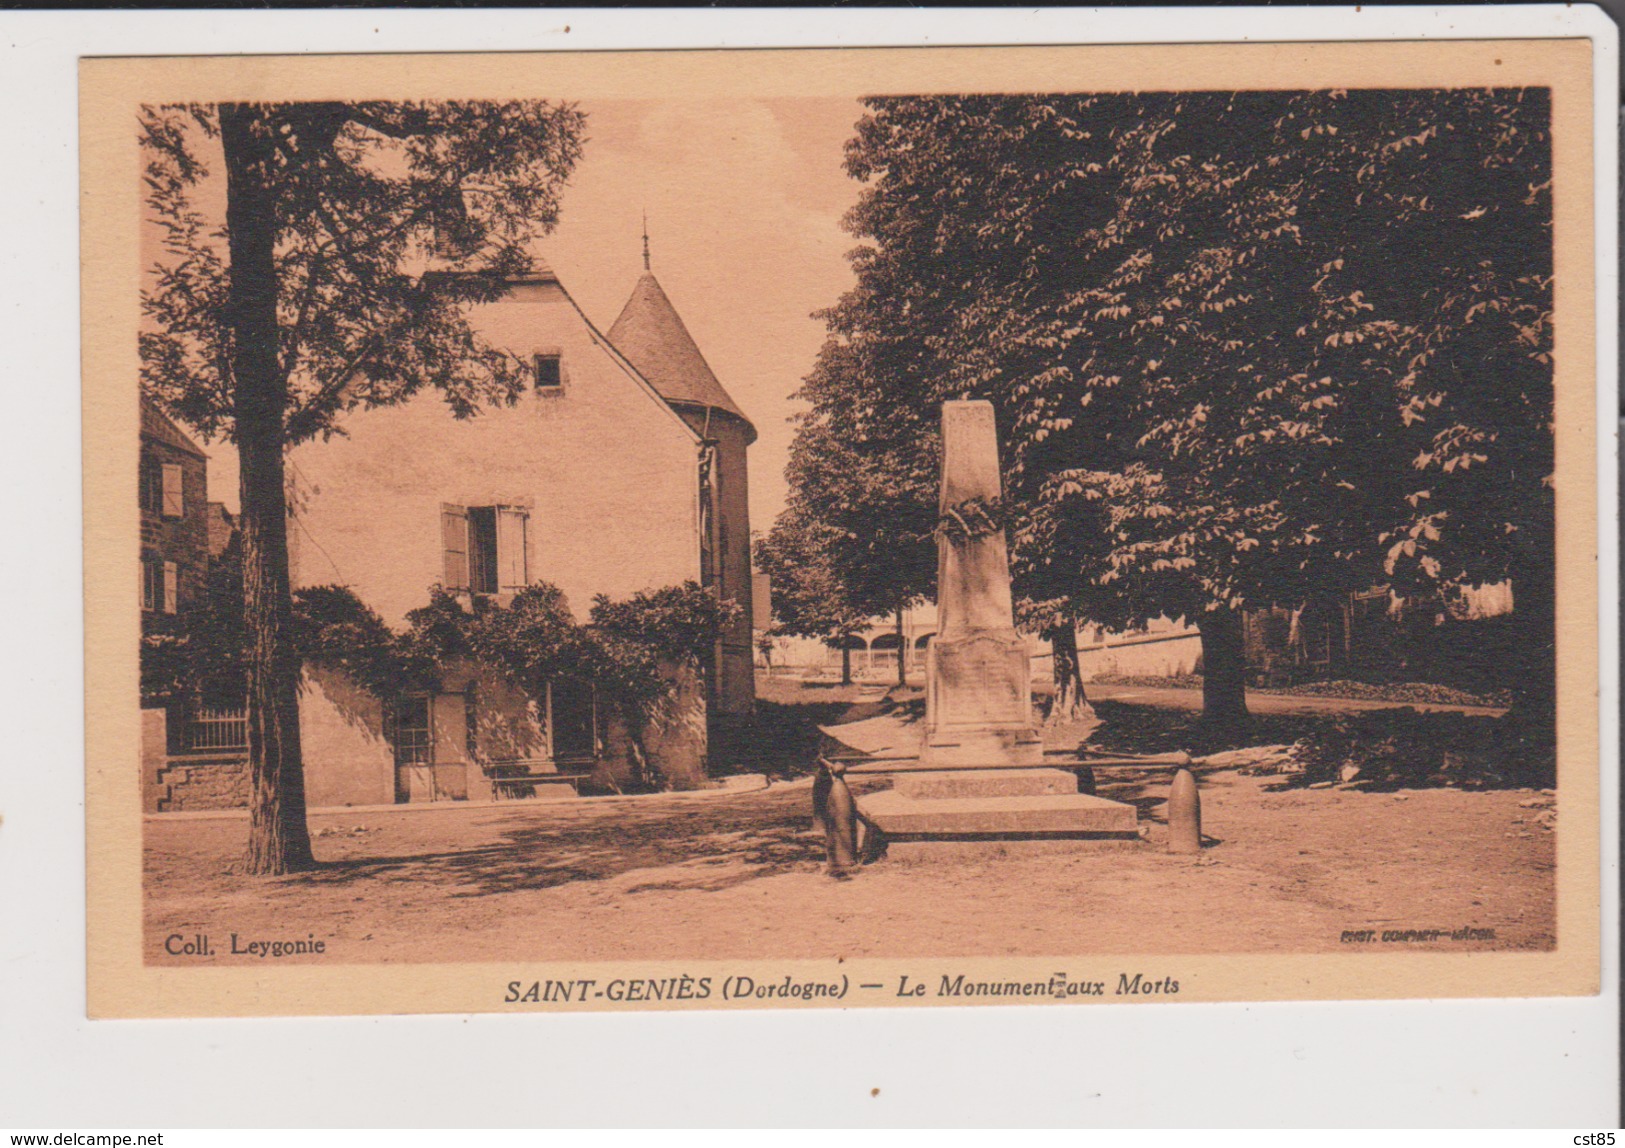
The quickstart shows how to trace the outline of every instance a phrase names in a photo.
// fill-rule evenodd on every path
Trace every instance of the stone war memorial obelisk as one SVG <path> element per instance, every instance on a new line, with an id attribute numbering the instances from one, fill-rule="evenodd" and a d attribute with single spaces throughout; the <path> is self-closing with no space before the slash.
<path id="1" fill-rule="evenodd" d="M 891 765 L 895 787 L 856 799 L 858 818 L 882 835 L 889 854 L 930 855 L 931 843 L 1048 840 L 1132 837 L 1138 832 L 1136 807 L 1079 792 L 1078 776 L 1068 769 L 1048 768 L 1033 715 L 1028 641 L 1015 630 L 1007 542 L 1001 515 L 1002 488 L 994 410 L 986 401 L 953 401 L 943 404 L 938 543 L 938 631 L 927 651 L 925 727 L 918 760 Z"/>

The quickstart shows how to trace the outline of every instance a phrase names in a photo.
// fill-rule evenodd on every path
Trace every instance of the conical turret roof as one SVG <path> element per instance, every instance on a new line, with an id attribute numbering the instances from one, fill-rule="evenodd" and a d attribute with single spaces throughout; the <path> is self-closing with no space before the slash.
<path id="1" fill-rule="evenodd" d="M 647 271 L 639 278 L 633 293 L 608 333 L 609 340 L 668 402 L 710 408 L 726 412 L 745 422 L 753 440 L 756 434 L 747 417 L 716 378 L 682 320 L 653 274 Z"/>

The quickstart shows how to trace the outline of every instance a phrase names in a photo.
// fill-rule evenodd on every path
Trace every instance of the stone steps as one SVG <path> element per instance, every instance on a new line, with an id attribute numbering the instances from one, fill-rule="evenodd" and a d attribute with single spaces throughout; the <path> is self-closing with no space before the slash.
<path id="1" fill-rule="evenodd" d="M 894 791 L 907 798 L 922 799 L 1072 795 L 1079 792 L 1077 778 L 1072 772 L 1058 769 L 1002 770 L 904 772 L 895 775 Z"/>
<path id="2" fill-rule="evenodd" d="M 950 837 L 887 841 L 880 853 L 887 864 L 984 863 L 1035 857 L 1072 857 L 1102 853 L 1113 854 L 1151 850 L 1155 848 L 1143 835 L 1117 835 L 1025 837 Z"/>
<path id="3" fill-rule="evenodd" d="M 889 840 L 928 837 L 964 838 L 997 835 L 1015 838 L 1136 834 L 1139 825 L 1135 806 L 1085 794 L 1027 794 L 1008 796 L 911 797 L 893 788 L 857 799 L 858 812 Z"/>

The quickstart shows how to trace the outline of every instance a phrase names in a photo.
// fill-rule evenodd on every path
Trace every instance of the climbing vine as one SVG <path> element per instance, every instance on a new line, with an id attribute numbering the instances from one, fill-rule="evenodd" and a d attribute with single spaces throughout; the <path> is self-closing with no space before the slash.
<path id="1" fill-rule="evenodd" d="M 642 745 L 643 733 L 675 692 L 677 671 L 687 669 L 703 674 L 708 655 L 739 609 L 691 581 L 615 600 L 601 594 L 594 600 L 588 624 L 577 623 L 561 590 L 549 584 L 531 585 L 505 602 L 477 595 L 471 602 L 436 586 L 425 605 L 408 613 L 406 629 L 396 632 L 346 586 L 304 587 L 294 594 L 293 643 L 305 663 L 341 672 L 380 699 L 442 687 L 442 676 L 456 663 L 473 661 L 495 669 L 531 698 L 543 701 L 550 681 L 569 679 L 591 683 L 625 723 L 649 783 L 659 783 Z M 228 559 L 213 570 L 203 598 L 190 612 L 142 635 L 142 695 L 149 704 L 163 704 L 227 690 L 241 681 L 243 640 L 240 567 Z"/>

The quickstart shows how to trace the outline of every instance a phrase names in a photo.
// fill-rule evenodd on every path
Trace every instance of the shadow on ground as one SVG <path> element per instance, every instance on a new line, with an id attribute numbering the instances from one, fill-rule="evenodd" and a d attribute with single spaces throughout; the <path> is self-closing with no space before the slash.
<path id="1" fill-rule="evenodd" d="M 1199 710 L 1178 710 L 1110 700 L 1092 702 L 1101 723 L 1089 741 L 1090 749 L 1150 754 L 1183 751 L 1198 755 L 1255 745 L 1288 744 L 1308 736 L 1328 722 L 1324 715 L 1253 715 L 1244 729 L 1217 730 L 1203 723 Z"/>
<path id="2" fill-rule="evenodd" d="M 818 756 L 828 748 L 819 728 L 856 722 L 890 713 L 907 713 L 894 698 L 900 691 L 870 684 L 845 685 L 769 678 L 759 683 L 755 714 L 746 725 L 719 733 L 712 746 L 713 776 L 759 772 L 777 780 L 808 776 L 816 767 Z M 904 696 L 920 691 L 903 691 Z"/>
<path id="3" fill-rule="evenodd" d="M 1550 722 L 1520 722 L 1513 717 L 1420 711 L 1407 707 L 1345 713 L 1295 714 L 1253 714 L 1241 729 L 1213 729 L 1204 723 L 1198 710 L 1178 710 L 1103 699 L 1093 704 L 1102 724 L 1089 736 L 1089 749 L 1144 753 L 1185 751 L 1197 756 L 1250 746 L 1296 744 L 1297 771 L 1283 780 L 1282 787 L 1345 783 L 1380 792 L 1408 788 L 1498 788 L 1547 787 L 1555 784 L 1554 734 Z"/>
<path id="4" fill-rule="evenodd" d="M 795 870 L 815 871 L 822 860 L 822 839 L 810 827 L 810 792 L 803 786 L 779 794 L 759 793 L 733 798 L 618 803 L 601 811 L 560 817 L 558 805 L 544 823 L 503 825 L 500 836 L 465 849 L 409 855 L 342 858 L 323 862 L 318 870 L 288 879 L 315 884 L 370 879 L 440 885 L 454 898 L 549 888 L 579 881 L 607 881 L 647 870 L 651 880 L 617 886 L 616 894 L 675 889 L 713 891 Z"/>

